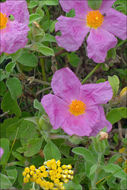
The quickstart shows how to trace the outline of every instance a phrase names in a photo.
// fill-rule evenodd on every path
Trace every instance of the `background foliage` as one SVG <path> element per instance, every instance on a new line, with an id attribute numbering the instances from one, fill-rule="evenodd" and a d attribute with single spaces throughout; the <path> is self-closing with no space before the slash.
<path id="1" fill-rule="evenodd" d="M 0 137 L 0 145 L 4 150 L 4 154 L 0 161 L 1 174 L 0 175 L 0 189 L 9 189 L 13 187 L 17 189 L 28 189 L 32 188 L 31 184 L 24 185 L 22 179 L 22 172 L 26 166 L 34 164 L 38 167 L 46 160 L 54 158 L 57 160 L 60 158 L 63 164 L 72 164 L 75 172 L 73 182 L 66 184 L 66 189 L 71 190 L 79 190 L 83 189 L 87 190 L 91 189 L 106 190 L 125 190 L 127 187 L 127 175 L 124 169 L 127 168 L 126 162 L 127 144 L 127 133 L 126 128 L 127 124 L 125 119 L 127 116 L 127 108 L 125 107 L 126 97 L 120 98 L 120 92 L 122 88 L 126 86 L 127 72 L 127 41 L 118 40 L 117 46 L 109 51 L 105 62 L 101 66 L 87 81 L 87 83 L 97 83 L 109 80 L 112 87 L 114 95 L 112 101 L 104 107 L 107 114 L 107 118 L 113 125 L 113 129 L 109 136 L 109 140 L 100 141 L 99 136 L 95 138 L 78 138 L 75 136 L 70 137 L 64 134 L 62 130 L 53 130 L 42 106 L 40 103 L 41 97 L 45 94 L 51 92 L 51 88 L 50 83 L 54 72 L 62 67 L 69 66 L 77 75 L 81 80 L 86 77 L 96 65 L 92 60 L 88 59 L 85 49 L 85 42 L 77 52 L 69 53 L 57 46 L 55 38 L 55 28 L 56 18 L 63 13 L 59 4 L 58 0 L 28 0 L 28 5 L 30 16 L 29 25 L 30 29 L 28 37 L 29 41 L 26 47 L 11 55 L 3 54 L 0 57 L 0 99 L 1 103 L 0 114 Z M 127 14 L 126 7 L 126 1 L 122 0 L 117 0 L 113 6 L 117 10 Z M 66 14 L 68 17 L 73 15 L 73 10 Z M 120 154 L 119 149 L 123 147 L 126 149 Z M 118 161 L 122 158 L 121 162 Z"/>

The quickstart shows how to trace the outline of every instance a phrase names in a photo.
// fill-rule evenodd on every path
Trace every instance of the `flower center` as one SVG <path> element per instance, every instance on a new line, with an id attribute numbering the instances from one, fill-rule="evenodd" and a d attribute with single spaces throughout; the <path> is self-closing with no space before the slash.
<path id="1" fill-rule="evenodd" d="M 8 22 L 8 18 L 7 18 L 6 14 L 2 14 L 0 11 L 0 29 L 2 29 L 6 28 L 7 22 Z"/>
<path id="2" fill-rule="evenodd" d="M 101 14 L 99 10 L 95 11 L 92 11 L 88 12 L 86 20 L 87 20 L 87 25 L 88 27 L 96 29 L 102 25 L 104 20 L 104 16 Z"/>
<path id="3" fill-rule="evenodd" d="M 77 116 L 81 115 L 85 113 L 86 106 L 85 103 L 79 100 L 73 100 L 69 106 L 69 112 L 75 116 Z"/>

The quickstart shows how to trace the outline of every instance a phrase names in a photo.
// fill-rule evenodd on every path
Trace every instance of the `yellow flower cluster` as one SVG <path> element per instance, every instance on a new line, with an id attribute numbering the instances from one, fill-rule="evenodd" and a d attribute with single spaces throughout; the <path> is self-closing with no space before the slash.
<path id="1" fill-rule="evenodd" d="M 49 160 L 43 163 L 45 164 L 43 165 L 37 169 L 36 169 L 34 165 L 29 166 L 31 167 L 26 167 L 23 172 L 22 174 L 24 177 L 24 183 L 33 182 L 34 182 L 39 185 L 40 185 L 41 188 L 45 190 L 64 190 L 64 183 L 66 183 L 70 182 L 68 181 L 73 179 L 73 173 L 74 173 L 70 164 L 68 165 L 62 165 L 61 167 L 61 163 L 60 160 L 57 161 L 55 159 Z"/>

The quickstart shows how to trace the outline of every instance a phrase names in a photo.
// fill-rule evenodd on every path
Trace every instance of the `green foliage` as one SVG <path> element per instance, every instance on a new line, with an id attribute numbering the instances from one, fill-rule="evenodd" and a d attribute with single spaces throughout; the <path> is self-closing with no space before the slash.
<path id="1" fill-rule="evenodd" d="M 56 38 L 55 25 L 59 16 L 62 15 L 69 17 L 74 17 L 76 13 L 74 9 L 64 14 L 60 8 L 58 0 L 27 0 L 28 7 L 30 16 L 29 23 L 28 43 L 25 47 L 12 54 L 1 53 L 0 58 L 0 99 L 1 103 L 0 108 L 0 147 L 4 148 L 4 153 L 0 160 L 0 189 L 9 189 L 36 190 L 40 190 L 38 185 L 31 183 L 24 185 L 22 173 L 25 167 L 32 165 L 39 167 L 46 161 L 52 159 L 61 160 L 61 164 L 71 164 L 74 171 L 74 179 L 65 185 L 66 190 L 95 190 L 122 190 L 127 189 L 125 168 L 127 168 L 125 161 L 127 150 L 120 154 L 118 148 L 127 147 L 127 140 L 125 136 L 126 127 L 127 109 L 120 98 L 119 92 L 126 86 L 127 74 L 126 64 L 127 60 L 126 45 L 127 40 L 118 39 L 117 46 L 109 50 L 105 62 L 98 65 L 89 59 L 85 50 L 86 46 L 86 40 L 77 52 L 68 52 L 57 45 Z M 50 121 L 41 103 L 41 98 L 47 94 L 52 93 L 51 86 L 52 77 L 56 70 L 69 66 L 73 70 L 81 81 L 81 83 L 84 78 L 86 83 L 100 83 L 108 80 L 113 89 L 113 98 L 104 107 L 107 120 L 114 126 L 109 135 L 109 139 L 100 140 L 99 134 L 95 137 L 87 137 L 69 136 L 61 129 L 54 130 L 51 125 Z M 112 7 L 127 15 L 125 0 L 117 0 Z M 88 5 L 94 10 L 101 8 L 102 0 L 95 1 L 88 0 Z M 122 134 L 120 134 L 120 128 L 118 131 L 118 121 L 121 125 L 122 129 Z M 13 22 L 13 15 L 10 15 Z M 123 161 L 119 162 L 120 158 Z"/>
<path id="2" fill-rule="evenodd" d="M 110 84 L 112 87 L 113 91 L 113 95 L 116 96 L 119 89 L 119 79 L 115 74 L 114 76 L 110 77 L 112 76 L 108 76 L 108 80 Z"/>
<path id="3" fill-rule="evenodd" d="M 53 158 L 57 160 L 61 159 L 61 154 L 59 150 L 55 144 L 53 142 L 49 141 L 44 148 L 44 152 L 45 160 L 49 160 L 53 159 Z"/>
<path id="4" fill-rule="evenodd" d="M 115 108 L 111 109 L 109 113 L 108 112 L 107 117 L 108 121 L 109 121 L 113 124 L 117 122 L 123 118 L 127 118 L 127 108 L 126 107 L 123 107 L 119 108 Z"/>

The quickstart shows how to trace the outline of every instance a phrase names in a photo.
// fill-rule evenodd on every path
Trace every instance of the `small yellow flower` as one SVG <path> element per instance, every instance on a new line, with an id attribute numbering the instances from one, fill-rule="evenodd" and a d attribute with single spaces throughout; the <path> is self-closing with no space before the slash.
<path id="1" fill-rule="evenodd" d="M 26 176 L 26 172 L 25 171 L 21 174 L 24 176 Z"/>
<path id="2" fill-rule="evenodd" d="M 119 153 L 125 153 L 125 148 L 123 147 L 124 148 L 119 149 Z"/>
<path id="3" fill-rule="evenodd" d="M 28 173 L 26 176 L 27 179 L 30 179 L 30 175 Z"/>
<path id="4" fill-rule="evenodd" d="M 31 172 L 30 171 L 29 167 L 26 167 L 24 171 L 27 173 Z"/>
<path id="5" fill-rule="evenodd" d="M 66 165 L 62 165 L 62 169 L 66 169 L 68 167 Z"/>
<path id="6" fill-rule="evenodd" d="M 46 169 L 44 165 L 43 164 L 40 168 L 41 171 L 45 171 Z"/>
<path id="7" fill-rule="evenodd" d="M 28 183 L 29 181 L 29 179 L 25 177 L 23 181 L 25 182 L 23 183 Z"/>
<path id="8" fill-rule="evenodd" d="M 36 169 L 34 165 L 31 165 L 30 168 L 30 170 L 35 171 L 35 169 Z"/>
<path id="9" fill-rule="evenodd" d="M 72 166 L 70 164 L 66 167 L 69 169 L 72 169 Z"/>
<path id="10" fill-rule="evenodd" d="M 36 172 L 37 175 L 41 173 L 40 169 L 37 169 Z"/>

